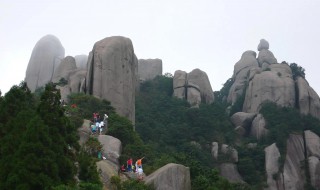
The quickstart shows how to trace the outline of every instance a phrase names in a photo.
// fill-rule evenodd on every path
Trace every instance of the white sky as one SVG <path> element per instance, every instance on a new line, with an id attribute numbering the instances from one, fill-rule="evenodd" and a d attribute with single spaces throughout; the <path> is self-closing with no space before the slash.
<path id="1" fill-rule="evenodd" d="M 20 83 L 25 77 L 25 73 L 32 50 L 38 40 L 46 34 L 52 34 L 59 38 L 66 51 L 66 55 L 88 54 L 95 42 L 106 37 L 119 35 L 129 37 L 132 41 L 137 57 L 142 59 L 153 58 L 159 58 L 163 60 L 163 73 L 169 72 L 173 74 L 175 70 L 183 70 L 189 72 L 195 68 L 199 68 L 207 73 L 214 91 L 221 89 L 223 83 L 232 76 L 234 64 L 239 60 L 243 52 L 247 50 L 253 50 L 257 52 L 257 46 L 261 38 L 265 38 L 269 42 L 271 50 L 279 62 L 286 61 L 290 63 L 294 62 L 306 69 L 306 77 L 312 87 L 319 93 L 320 89 L 319 79 L 320 75 L 318 55 L 320 48 L 320 0 L 314 0 L 159 0 L 52 0 L 0 0 L 0 88 L 3 93 L 7 92 L 12 85 Z"/>

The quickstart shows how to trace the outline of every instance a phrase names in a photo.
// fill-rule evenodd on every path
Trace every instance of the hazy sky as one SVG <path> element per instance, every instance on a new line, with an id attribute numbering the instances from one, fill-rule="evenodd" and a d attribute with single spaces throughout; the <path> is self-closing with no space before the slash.
<path id="1" fill-rule="evenodd" d="M 169 72 L 173 74 L 175 70 L 183 70 L 189 72 L 195 68 L 199 68 L 208 74 L 213 90 L 220 90 L 224 82 L 232 76 L 234 64 L 239 60 L 243 52 L 247 50 L 253 50 L 257 52 L 257 46 L 261 38 L 265 38 L 269 42 L 271 50 L 279 62 L 286 61 L 290 63 L 295 62 L 306 69 L 306 77 L 312 87 L 320 94 L 320 75 L 318 55 L 320 48 L 320 0 L 314 0 L 159 0 L 86 0 L 0 0 L 0 88 L 3 93 L 8 91 L 12 85 L 20 83 L 25 77 L 25 73 L 33 48 L 38 40 L 46 34 L 52 34 L 59 38 L 65 49 L 66 55 L 88 54 L 95 42 L 106 37 L 119 35 L 128 37 L 132 40 L 135 52 L 138 58 L 159 58 L 163 60 L 163 73 Z"/>

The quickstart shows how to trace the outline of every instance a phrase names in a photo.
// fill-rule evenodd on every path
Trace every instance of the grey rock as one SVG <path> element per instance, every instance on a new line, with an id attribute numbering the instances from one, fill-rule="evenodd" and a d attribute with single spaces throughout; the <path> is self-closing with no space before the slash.
<path id="1" fill-rule="evenodd" d="M 266 49 L 263 49 L 259 52 L 258 57 L 258 62 L 261 67 L 264 63 L 270 64 L 268 65 L 273 64 L 277 64 L 277 60 L 274 56 L 272 52 Z"/>
<path id="2" fill-rule="evenodd" d="M 54 72 L 52 80 L 52 82 L 56 83 L 60 81 L 60 79 L 64 78 L 66 81 L 67 79 L 68 81 L 70 72 L 71 72 L 77 69 L 76 63 L 74 58 L 70 56 L 68 56 L 63 59 L 62 60 L 60 64 L 56 69 Z"/>
<path id="3" fill-rule="evenodd" d="M 181 99 L 186 99 L 186 94 L 185 90 L 187 83 L 187 73 L 184 71 L 179 70 L 175 71 L 173 79 L 173 90 L 174 88 L 173 96 L 174 96 Z"/>
<path id="4" fill-rule="evenodd" d="M 318 135 L 313 132 L 309 130 L 308 130 L 303 133 L 305 133 L 305 137 L 306 145 L 309 157 L 310 156 L 314 156 L 320 159 L 320 139 Z"/>
<path id="5" fill-rule="evenodd" d="M 292 76 L 291 70 L 288 65 L 282 64 L 274 64 L 269 66 L 271 71 L 264 71 L 260 73 L 255 74 L 251 81 L 250 81 L 246 93 L 243 109 L 244 112 L 253 113 L 257 113 L 260 109 L 262 104 L 268 101 L 276 103 L 280 106 L 289 107 L 295 107 L 295 85 Z"/>
<path id="6" fill-rule="evenodd" d="M 69 84 L 68 84 L 69 86 L 72 94 L 73 93 L 83 93 L 85 90 L 85 83 L 87 72 L 86 70 L 82 69 L 77 69 L 70 73 L 69 80 L 68 78 Z"/>
<path id="7" fill-rule="evenodd" d="M 222 144 L 221 149 L 221 153 L 222 153 L 229 156 L 231 160 L 231 162 L 235 163 L 238 162 L 238 153 L 236 149 L 228 145 L 224 144 Z"/>
<path id="8" fill-rule="evenodd" d="M 245 136 L 246 134 L 246 129 L 245 128 L 241 126 L 236 126 L 238 127 L 234 127 L 236 128 L 234 129 L 237 134 L 241 136 Z"/>
<path id="9" fill-rule="evenodd" d="M 250 129 L 251 124 L 253 120 L 256 116 L 256 115 L 257 114 L 253 113 L 238 112 L 234 114 L 231 117 L 231 121 L 234 125 L 235 126 L 240 126 L 248 130 Z"/>
<path id="10" fill-rule="evenodd" d="M 103 183 L 104 189 L 113 189 L 112 186 L 111 182 L 111 178 L 112 176 L 116 176 L 118 175 L 119 167 L 118 165 L 108 160 L 102 160 L 96 163 L 97 167 L 97 168 L 101 182 Z"/>
<path id="11" fill-rule="evenodd" d="M 150 80 L 156 77 L 157 76 L 162 75 L 162 60 L 160 59 L 139 59 L 138 62 L 138 71 L 140 79 L 140 81 L 143 81 Z"/>
<path id="12" fill-rule="evenodd" d="M 259 65 L 256 58 L 256 52 L 250 50 L 243 53 L 240 60 L 236 63 L 234 67 L 233 80 L 234 81 L 231 87 L 230 88 L 227 100 L 229 103 L 234 104 L 236 101 L 238 97 L 242 96 L 246 84 L 249 80 L 249 76 L 251 72 L 252 69 L 258 69 Z"/>
<path id="13" fill-rule="evenodd" d="M 84 120 L 84 122 L 81 127 L 80 127 L 77 129 L 79 137 L 80 137 L 79 142 L 79 143 L 81 146 L 86 143 L 89 138 L 91 133 L 90 126 L 90 121 L 88 120 Z"/>
<path id="14" fill-rule="evenodd" d="M 214 100 L 214 96 L 212 88 L 208 77 L 207 74 L 199 69 L 195 69 L 191 71 L 187 76 L 188 85 L 195 88 L 198 86 L 201 94 L 201 102 L 208 104 L 212 103 Z M 197 86 L 195 86 L 196 84 Z"/>
<path id="15" fill-rule="evenodd" d="M 162 167 L 151 174 L 145 178 L 145 183 L 151 185 L 152 183 L 155 188 L 155 190 L 191 190 L 191 187 L 190 172 L 189 168 L 179 164 L 170 163 Z"/>
<path id="16" fill-rule="evenodd" d="M 310 114 L 315 117 L 319 119 L 320 119 L 320 99 L 317 93 L 310 87 L 308 83 L 304 78 L 300 77 L 299 76 L 296 80 L 297 88 L 298 89 L 299 105 L 300 113 L 305 115 Z"/>
<path id="17" fill-rule="evenodd" d="M 283 178 L 281 174 L 278 179 L 274 179 L 274 177 L 273 176 L 278 174 L 279 170 L 279 163 L 278 161 L 280 157 L 280 153 L 275 143 L 273 143 L 273 144 L 265 148 L 265 167 L 267 175 L 267 183 L 268 187 L 264 189 L 269 190 L 284 189 L 282 188 L 276 188 L 278 187 L 282 187 L 283 182 Z"/>
<path id="18" fill-rule="evenodd" d="M 252 149 L 256 148 L 257 147 L 257 143 L 248 143 L 247 146 L 247 148 Z"/>
<path id="19" fill-rule="evenodd" d="M 314 188 L 318 190 L 320 187 L 320 163 L 319 158 L 315 157 L 316 156 L 312 156 L 308 158 L 309 166 L 310 177 L 311 183 Z"/>
<path id="20" fill-rule="evenodd" d="M 220 168 L 220 175 L 226 178 L 229 182 L 234 183 L 245 183 L 242 178 L 238 171 L 237 166 L 235 164 L 231 163 L 225 163 L 221 164 L 219 168 Z"/>
<path id="21" fill-rule="evenodd" d="M 187 100 L 190 104 L 193 108 L 194 107 L 198 108 L 201 102 L 201 92 L 199 90 L 199 86 L 198 86 L 194 84 L 190 85 L 189 86 L 189 87 L 187 91 Z"/>
<path id="22" fill-rule="evenodd" d="M 214 160 L 218 160 L 218 148 L 219 150 L 218 142 L 212 142 L 211 155 L 213 156 Z"/>
<path id="23" fill-rule="evenodd" d="M 112 105 L 120 115 L 126 117 L 134 123 L 135 119 L 135 95 L 137 80 L 136 74 L 138 65 L 131 40 L 128 38 L 117 36 L 115 37 L 109 37 L 95 43 L 91 54 L 89 54 L 86 82 L 86 93 L 110 101 Z"/>
<path id="24" fill-rule="evenodd" d="M 65 55 L 65 51 L 58 38 L 52 35 L 46 35 L 39 40 L 34 47 L 27 67 L 25 80 L 29 89 L 33 92 L 38 88 L 42 87 L 52 80 L 53 74 L 55 70 L 59 65 L 61 61 Z"/>
<path id="25" fill-rule="evenodd" d="M 266 39 L 261 39 L 257 49 L 259 50 L 257 51 L 260 51 L 264 49 L 267 50 L 269 49 L 269 45 L 268 41 L 264 40 Z"/>
<path id="26" fill-rule="evenodd" d="M 304 189 L 305 179 L 306 179 L 303 170 L 304 170 L 303 166 L 304 160 L 304 151 L 303 140 L 302 135 L 298 135 L 290 134 L 288 141 L 287 139 L 286 157 L 284 165 L 284 170 L 283 174 L 284 178 L 284 183 L 285 189 L 293 190 L 297 190 Z"/>
<path id="27" fill-rule="evenodd" d="M 75 60 L 77 68 L 83 69 L 87 69 L 88 56 L 86 55 L 77 55 L 73 58 L 75 58 Z"/>
<path id="28" fill-rule="evenodd" d="M 107 135 L 99 135 L 98 138 L 98 140 L 102 146 L 102 152 L 103 154 L 106 158 L 114 163 L 119 164 L 119 159 L 122 149 L 121 141 L 118 139 L 114 137 Z"/>
<path id="29" fill-rule="evenodd" d="M 194 107 L 198 107 L 200 103 L 204 103 L 209 104 L 213 102 L 214 100 L 214 95 L 207 74 L 199 69 L 195 69 L 188 74 L 184 71 L 180 71 L 180 70 L 175 71 L 173 79 L 173 89 L 174 91 L 173 96 L 174 96 L 181 99 L 185 99 Z"/>
<path id="30" fill-rule="evenodd" d="M 251 130 L 250 132 L 251 136 L 255 137 L 257 140 L 261 140 L 260 139 L 268 134 L 268 129 L 266 129 L 266 122 L 262 114 L 258 114 L 254 119 L 252 122 Z"/>
<path id="31" fill-rule="evenodd" d="M 63 86 L 56 86 L 56 88 L 60 90 L 61 100 L 62 100 L 67 103 L 68 101 L 69 103 L 68 95 L 70 95 L 71 91 L 69 86 L 67 85 Z"/>

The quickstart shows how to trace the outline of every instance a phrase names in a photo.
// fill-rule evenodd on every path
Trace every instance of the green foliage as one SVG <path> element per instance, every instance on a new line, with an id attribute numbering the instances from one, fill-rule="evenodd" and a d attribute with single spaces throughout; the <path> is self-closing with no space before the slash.
<path id="1" fill-rule="evenodd" d="M 214 92 L 215 100 L 215 102 L 225 103 L 226 102 L 226 98 L 228 97 L 230 89 L 234 82 L 234 79 L 233 78 L 229 78 L 224 84 L 221 90 L 219 91 Z"/>
<path id="2" fill-rule="evenodd" d="M 295 63 L 291 63 L 290 66 L 292 72 L 293 78 L 294 79 L 295 79 L 299 76 L 303 78 L 305 78 L 305 70 L 304 68 L 300 66 Z"/>
<path id="3" fill-rule="evenodd" d="M 213 182 L 211 170 L 215 165 L 210 154 L 210 148 L 211 142 L 216 141 L 225 143 L 232 142 L 234 135 L 232 126 L 225 111 L 225 105 L 218 103 L 209 105 L 201 104 L 199 108 L 190 108 L 190 105 L 184 100 L 177 99 L 172 97 L 172 93 L 168 93 L 172 86 L 161 84 L 164 83 L 157 78 L 151 81 L 148 81 L 142 84 L 140 93 L 136 98 L 136 129 L 145 143 L 150 147 L 149 154 L 144 170 L 148 174 L 168 163 L 177 163 L 182 164 L 190 168 L 192 183 L 192 189 L 234 189 L 235 187 L 226 180 L 218 176 Z M 228 84 L 232 86 L 231 79 Z M 164 81 L 172 79 L 163 79 Z"/>
<path id="4" fill-rule="evenodd" d="M 69 96 L 69 103 L 70 105 L 75 104 L 77 107 L 76 111 L 71 109 L 67 110 L 70 111 L 71 115 L 76 115 L 77 119 L 78 118 L 92 119 L 92 114 L 95 112 L 99 112 L 102 117 L 105 112 L 109 115 L 116 112 L 114 110 L 109 101 L 105 100 L 101 100 L 93 96 L 88 95 L 83 93 L 74 93 Z"/>

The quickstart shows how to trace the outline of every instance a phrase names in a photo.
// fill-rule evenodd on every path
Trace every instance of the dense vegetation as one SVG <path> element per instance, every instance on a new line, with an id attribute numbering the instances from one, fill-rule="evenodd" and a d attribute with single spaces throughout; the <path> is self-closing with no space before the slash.
<path id="1" fill-rule="evenodd" d="M 216 167 L 220 161 L 213 161 L 211 154 L 211 143 L 215 141 L 222 143 L 233 144 L 233 140 L 235 136 L 232 129 L 232 126 L 225 111 L 225 107 L 220 103 L 208 105 L 201 104 L 199 108 L 190 108 L 190 106 L 186 101 L 172 97 L 172 77 L 160 76 L 151 81 L 148 81 L 142 84 L 139 95 L 136 98 L 136 129 L 145 143 L 150 146 L 153 151 L 151 157 L 147 156 L 144 168 L 146 173 L 150 173 L 162 166 L 168 163 L 179 163 L 184 165 L 190 167 L 192 182 L 192 189 L 245 189 L 246 185 L 235 184 L 231 184 L 226 180 L 219 176 Z"/>
<path id="2" fill-rule="evenodd" d="M 74 163 L 79 160 L 79 149 L 78 140 L 76 132 L 76 126 L 72 125 L 69 120 L 65 115 L 64 109 L 60 103 L 60 94 L 53 84 L 48 84 L 39 98 L 37 98 L 30 92 L 25 83 L 22 83 L 18 86 L 13 86 L 9 92 L 4 96 L 0 98 L 0 142 L 1 146 L 0 151 L 0 189 L 41 189 L 59 188 L 63 185 L 77 189 L 77 184 L 74 177 L 78 173 Z M 92 181 L 83 177 L 80 187 L 91 182 L 93 185 L 102 186 L 98 180 Z"/>

